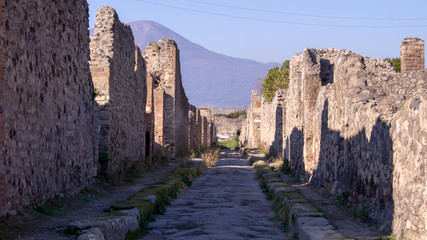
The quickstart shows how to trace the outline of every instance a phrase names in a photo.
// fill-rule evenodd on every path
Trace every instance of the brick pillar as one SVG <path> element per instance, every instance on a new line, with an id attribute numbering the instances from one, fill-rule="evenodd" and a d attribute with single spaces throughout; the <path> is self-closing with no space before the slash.
<path id="1" fill-rule="evenodd" d="M 0 44 L 1 44 L 0 49 L 0 106 L 3 104 L 1 96 L 3 95 L 4 78 L 5 74 L 6 62 L 6 56 L 4 51 L 5 47 L 5 36 L 4 31 L 5 33 L 4 25 L 3 23 L 0 30 L 4 34 L 0 34 L 1 39 Z M 3 158 L 0 158 L 0 209 L 6 206 L 5 173 Z M 5 139 L 5 118 L 3 110 L 2 112 L 3 107 L 0 107 L 0 151 L 3 152 L 4 143 Z M 0 0 L 0 22 L 5 23 L 6 18 L 5 17 L 5 0 Z"/>
<path id="2" fill-rule="evenodd" d="M 424 40 L 423 40 L 416 38 L 405 38 L 403 42 L 402 40 L 401 47 L 401 71 L 402 73 L 406 73 L 417 70 L 424 70 L 425 67 L 424 62 Z"/>

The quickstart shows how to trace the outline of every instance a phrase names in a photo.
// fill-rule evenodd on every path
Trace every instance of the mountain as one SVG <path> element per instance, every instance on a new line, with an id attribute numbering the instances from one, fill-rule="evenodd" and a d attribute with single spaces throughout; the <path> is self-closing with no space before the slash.
<path id="1" fill-rule="evenodd" d="M 182 79 L 185 91 L 190 103 L 196 106 L 234 106 L 239 107 L 243 105 L 247 107 L 250 103 L 250 96 L 251 90 L 255 88 L 256 80 L 260 77 L 265 77 L 269 69 L 276 65 L 282 65 L 278 63 L 261 63 L 253 60 L 236 58 L 227 56 L 213 52 L 201 46 L 186 39 L 180 35 L 160 24 L 152 21 L 135 21 L 128 23 L 132 29 L 136 43 L 141 49 L 145 49 L 148 42 L 155 42 L 163 38 L 167 38 L 174 39 L 177 43 L 180 50 L 180 58 Z"/>

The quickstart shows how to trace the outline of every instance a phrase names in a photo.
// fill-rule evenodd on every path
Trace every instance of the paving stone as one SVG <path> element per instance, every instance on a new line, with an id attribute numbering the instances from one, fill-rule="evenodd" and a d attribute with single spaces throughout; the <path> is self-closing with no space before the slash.
<path id="1" fill-rule="evenodd" d="M 98 228 L 89 228 L 91 229 L 84 230 L 82 234 L 76 239 L 78 240 L 105 240 L 105 239 L 100 229 Z"/>
<path id="2" fill-rule="evenodd" d="M 205 174 L 194 181 L 191 187 L 168 207 L 165 214 L 156 217 L 161 224 L 154 222 L 149 224 L 151 234 L 161 232 L 164 239 L 195 239 L 199 240 L 208 239 L 228 239 L 232 240 L 257 239 L 287 239 L 287 235 L 280 227 L 278 223 L 270 220 L 275 216 L 270 203 L 262 192 L 258 181 L 255 177 L 255 172 L 239 154 L 227 154 L 227 157 L 220 158 L 216 168 L 208 169 Z"/>

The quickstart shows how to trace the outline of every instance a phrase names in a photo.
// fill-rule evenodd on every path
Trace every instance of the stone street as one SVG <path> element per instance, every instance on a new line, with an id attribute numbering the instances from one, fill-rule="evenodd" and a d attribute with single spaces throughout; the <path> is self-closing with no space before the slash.
<path id="1" fill-rule="evenodd" d="M 149 223 L 150 231 L 143 240 L 166 239 L 195 239 L 199 240 L 208 239 L 287 239 L 285 232 L 281 229 L 278 223 L 273 220 L 274 215 L 271 204 L 263 193 L 255 176 L 255 172 L 241 155 L 235 152 L 222 152 L 216 168 L 208 169 L 203 176 L 194 181 L 190 188 L 167 208 L 167 212 L 163 215 L 156 216 L 156 221 Z"/>

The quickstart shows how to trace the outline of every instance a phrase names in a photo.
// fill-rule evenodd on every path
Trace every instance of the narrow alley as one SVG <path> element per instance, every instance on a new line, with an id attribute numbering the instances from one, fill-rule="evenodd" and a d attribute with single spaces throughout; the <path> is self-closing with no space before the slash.
<path id="1" fill-rule="evenodd" d="M 222 151 L 216 168 L 208 169 L 203 176 L 194 181 L 191 187 L 168 207 L 165 214 L 157 216 L 157 220 L 149 224 L 151 231 L 142 239 L 146 240 L 165 239 L 196 239 L 200 240 L 209 239 L 286 239 L 285 232 L 280 228 L 279 223 L 274 221 L 274 214 L 270 203 L 262 192 L 258 182 L 255 177 L 255 171 L 241 155 L 235 152 Z"/>

